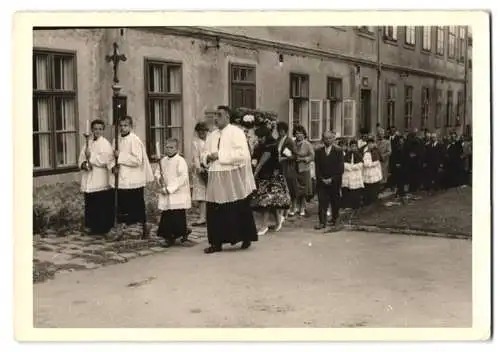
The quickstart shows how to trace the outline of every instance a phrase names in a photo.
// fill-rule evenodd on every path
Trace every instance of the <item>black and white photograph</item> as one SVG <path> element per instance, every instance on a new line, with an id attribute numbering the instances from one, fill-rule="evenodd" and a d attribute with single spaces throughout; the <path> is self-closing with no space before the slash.
<path id="1" fill-rule="evenodd" d="M 22 266 L 32 266 L 30 282 L 24 282 L 32 319 L 31 334 L 58 336 L 57 329 L 176 329 L 321 328 L 342 329 L 360 334 L 373 328 L 456 329 L 455 338 L 489 339 L 489 259 L 490 255 L 489 160 L 489 112 L 476 88 L 488 84 L 484 63 L 489 63 L 488 13 L 471 12 L 470 17 L 450 12 L 450 18 L 420 12 L 416 15 L 401 12 L 377 17 L 350 15 L 352 25 L 309 21 L 309 25 L 282 24 L 262 15 L 262 23 L 242 25 L 191 23 L 151 20 L 144 14 L 136 14 L 138 21 L 91 22 L 88 14 L 72 24 L 70 15 L 58 14 L 60 21 L 33 21 L 30 47 L 22 50 L 24 57 L 16 68 L 24 85 L 23 106 L 22 152 L 32 169 L 32 237 L 28 229 L 29 208 L 23 209 L 23 246 L 30 247 Z M 478 84 L 476 74 L 479 65 L 483 80 Z M 486 60 L 477 54 L 477 41 Z M 474 276 L 481 267 L 483 276 Z"/>

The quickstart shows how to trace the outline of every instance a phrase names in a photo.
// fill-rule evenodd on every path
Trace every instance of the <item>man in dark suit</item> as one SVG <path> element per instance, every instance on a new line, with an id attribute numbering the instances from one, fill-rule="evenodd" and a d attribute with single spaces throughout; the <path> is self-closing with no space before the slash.
<path id="1" fill-rule="evenodd" d="M 440 170 L 443 170 L 444 165 L 445 161 L 445 150 L 443 144 L 438 141 L 435 133 L 431 134 L 429 142 L 426 144 L 425 151 L 423 169 L 424 167 L 424 187 L 426 191 L 436 190 L 440 189 L 442 185 L 442 181 L 440 175 Z"/>
<path id="2" fill-rule="evenodd" d="M 391 189 L 397 189 L 397 183 L 395 175 L 397 174 L 396 161 L 397 157 L 394 153 L 395 150 L 400 147 L 399 139 L 400 137 L 395 126 L 391 126 L 389 130 L 389 139 L 391 146 L 391 154 L 389 158 L 389 174 L 386 186 Z"/>
<path id="3" fill-rule="evenodd" d="M 331 205 L 332 217 L 332 222 L 334 226 L 333 230 L 337 230 L 337 222 L 339 214 L 340 202 L 340 196 L 342 177 L 344 170 L 344 158 L 342 150 L 338 147 L 333 145 L 335 138 L 333 132 L 324 132 L 323 139 L 324 147 L 315 151 L 315 166 L 319 207 L 318 215 L 319 217 L 319 223 L 314 229 L 321 230 L 326 228 L 327 220 L 327 210 Z"/>
<path id="4" fill-rule="evenodd" d="M 462 143 L 459 139 L 456 132 L 452 132 L 450 136 L 450 140 L 447 149 L 447 161 L 445 167 L 447 186 L 449 188 L 457 187 L 463 184 L 464 163 L 463 160 L 463 148 Z"/>

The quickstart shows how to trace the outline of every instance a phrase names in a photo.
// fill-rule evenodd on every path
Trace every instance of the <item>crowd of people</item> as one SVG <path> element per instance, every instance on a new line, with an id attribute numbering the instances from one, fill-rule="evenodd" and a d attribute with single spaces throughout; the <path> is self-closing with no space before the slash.
<path id="1" fill-rule="evenodd" d="M 289 217 L 307 216 L 309 202 L 316 197 L 318 201 L 316 230 L 338 230 L 339 210 L 354 211 L 377 201 L 379 193 L 389 189 L 395 191 L 397 197 L 403 197 L 420 190 L 432 191 L 465 185 L 471 182 L 472 164 L 472 141 L 470 137 L 460 137 L 454 132 L 442 138 L 434 133 L 416 131 L 400 133 L 393 126 L 386 132 L 378 126 L 376 136 L 362 131 L 360 138 L 339 138 L 334 131 L 325 131 L 320 145 L 312 145 L 303 126 L 296 125 L 291 132 L 287 123 L 269 121 L 255 126 L 253 116 L 234 120 L 228 107 L 219 106 L 212 130 L 205 122 L 197 123 L 191 150 L 191 160 L 187 161 L 179 152 L 179 141 L 174 138 L 167 138 L 163 152 L 157 147 L 158 166 L 153 173 L 143 142 L 132 132 L 132 119 L 128 116 L 121 119 L 117 151 L 102 135 L 105 123 L 99 119 L 92 122 L 92 139 L 82 150 L 79 161 L 82 169 L 82 190 L 85 195 L 85 224 L 89 232 L 99 234 L 108 233 L 114 223 L 113 210 L 117 207 L 119 224 L 139 223 L 143 224 L 143 237 L 149 236 L 144 199 L 144 186 L 150 182 L 155 182 L 158 195 L 158 209 L 162 212 L 157 234 L 165 239 L 165 246 L 170 246 L 178 239 L 186 241 L 191 231 L 187 222 L 187 213 L 193 202 L 197 202 L 198 216 L 192 226 L 206 226 L 209 245 L 204 252 L 208 254 L 222 251 L 222 245 L 241 243 L 241 248 L 246 249 L 261 236 L 271 231 L 278 232 Z M 113 204 L 112 189 L 117 188 L 117 205 Z"/>

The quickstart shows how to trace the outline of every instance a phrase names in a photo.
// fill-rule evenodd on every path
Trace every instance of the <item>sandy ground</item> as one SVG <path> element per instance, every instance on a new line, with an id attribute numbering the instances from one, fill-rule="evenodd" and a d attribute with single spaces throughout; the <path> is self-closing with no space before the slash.
<path id="1" fill-rule="evenodd" d="M 472 323 L 472 284 L 471 241 L 464 240 L 369 233 L 343 232 L 328 234 L 285 231 L 279 234 L 262 237 L 248 251 L 230 250 L 208 256 L 202 253 L 205 243 L 189 248 L 171 248 L 166 252 L 139 258 L 126 263 L 93 270 L 61 274 L 51 281 L 34 285 L 34 327 L 91 328 L 254 327 L 470 327 Z"/>

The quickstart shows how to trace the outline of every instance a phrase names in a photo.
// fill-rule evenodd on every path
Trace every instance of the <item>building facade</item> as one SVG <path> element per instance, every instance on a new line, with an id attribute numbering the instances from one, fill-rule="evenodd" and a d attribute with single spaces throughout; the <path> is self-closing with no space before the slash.
<path id="1" fill-rule="evenodd" d="M 450 129 L 465 131 L 465 125 L 471 124 L 471 73 L 469 61 L 471 43 L 467 27 L 458 26 L 418 27 L 357 27 L 163 27 L 141 28 L 34 29 L 33 68 L 33 148 L 35 185 L 77 179 L 77 155 L 84 142 L 83 134 L 90 120 L 97 118 L 112 121 L 113 66 L 104 58 L 112 53 L 115 41 L 127 59 L 120 63 L 118 74 L 125 100 L 125 110 L 134 120 L 136 133 L 145 141 L 149 154 L 154 154 L 155 142 L 163 143 L 166 137 L 172 136 L 181 139 L 185 156 L 189 158 L 194 127 L 197 122 L 210 117 L 217 105 L 254 108 L 277 112 L 280 120 L 305 126 L 312 141 L 319 140 L 324 130 L 333 130 L 344 136 L 356 136 L 362 128 L 374 131 L 378 122 L 383 127 L 395 126 L 400 130 L 418 128 L 445 133 Z M 108 125 L 106 135 L 112 140 L 112 132 Z"/>

